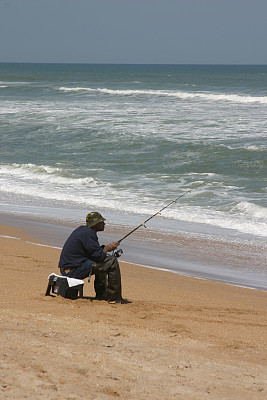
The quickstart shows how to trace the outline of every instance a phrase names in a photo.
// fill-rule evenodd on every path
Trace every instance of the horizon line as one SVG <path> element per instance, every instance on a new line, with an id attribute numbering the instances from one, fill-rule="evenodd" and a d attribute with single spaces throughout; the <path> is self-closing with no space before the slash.
<path id="1" fill-rule="evenodd" d="M 267 64 L 247 63 L 191 63 L 134 63 L 106 62 L 47 62 L 27 61 L 0 61 L 0 64 L 41 64 L 45 65 L 49 64 L 60 65 L 64 64 L 65 65 L 121 65 L 160 65 L 158 66 L 165 65 L 171 65 L 175 66 L 182 65 L 187 66 L 185 65 L 196 66 L 251 66 L 267 66 Z"/>

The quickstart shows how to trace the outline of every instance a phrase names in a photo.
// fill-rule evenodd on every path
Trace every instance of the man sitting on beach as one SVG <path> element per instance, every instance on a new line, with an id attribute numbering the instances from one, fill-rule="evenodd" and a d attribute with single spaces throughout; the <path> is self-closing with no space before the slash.
<path id="1" fill-rule="evenodd" d="M 107 300 L 116 303 L 126 303 L 127 301 L 122 298 L 121 291 L 121 277 L 119 264 L 117 258 L 106 254 L 118 248 L 119 242 L 113 242 L 104 246 L 100 246 L 97 235 L 97 231 L 103 231 L 105 227 L 105 219 L 97 212 L 91 212 L 86 217 L 86 225 L 76 228 L 71 234 L 65 243 L 62 250 L 59 262 L 60 273 L 64 276 L 79 279 L 84 279 L 94 274 L 95 278 L 94 285 L 97 299 Z"/>

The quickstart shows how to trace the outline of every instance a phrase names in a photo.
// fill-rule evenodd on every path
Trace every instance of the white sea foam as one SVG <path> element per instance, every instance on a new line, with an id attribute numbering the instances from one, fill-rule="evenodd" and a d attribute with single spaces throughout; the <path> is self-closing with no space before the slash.
<path id="1" fill-rule="evenodd" d="M 46 183 L 55 184 L 69 185 L 74 182 L 79 185 L 97 184 L 95 180 L 91 177 L 82 178 L 76 177 L 67 177 L 65 171 L 61 168 L 56 168 L 44 165 L 39 166 L 31 163 L 25 164 L 20 164 L 14 163 L 11 165 L 4 165 L 0 166 L 0 176 L 9 175 L 13 177 L 17 176 L 18 180 L 23 181 L 32 181 L 33 183 L 42 182 Z"/>
<path id="2" fill-rule="evenodd" d="M 267 96 L 255 96 L 232 94 L 213 93 L 205 92 L 192 92 L 174 91 L 152 90 L 133 90 L 129 89 L 125 90 L 116 90 L 104 88 L 75 87 L 60 87 L 59 90 L 66 92 L 83 92 L 100 93 L 114 95 L 133 96 L 140 95 L 161 96 L 178 98 L 183 99 L 196 99 L 200 98 L 204 100 L 213 101 L 222 101 L 242 103 L 258 103 L 267 104 Z"/>
<path id="3" fill-rule="evenodd" d="M 247 146 L 247 147 L 245 146 L 246 149 L 252 151 L 263 151 L 264 149 L 262 145 L 262 147 L 253 145 L 249 145 L 251 146 Z"/>
<path id="4" fill-rule="evenodd" d="M 99 180 L 92 177 L 87 177 L 81 178 L 70 174 L 66 178 L 66 172 L 60 168 L 53 168 L 43 165 L 39 166 L 32 164 L 14 164 L 10 165 L 4 165 L 0 166 L 1 193 L 10 194 L 20 196 L 26 196 L 32 199 L 45 199 L 50 201 L 69 202 L 78 205 L 85 205 L 100 206 L 110 208 L 120 209 L 121 199 L 132 195 L 125 190 L 121 193 L 112 187 L 110 183 Z"/>
<path id="5" fill-rule="evenodd" d="M 263 145 L 259 146 L 253 145 L 245 145 L 245 144 L 242 146 L 233 146 L 222 144 L 220 144 L 220 147 L 222 147 L 226 148 L 230 150 L 240 150 L 257 151 L 263 151 L 265 150 L 265 146 Z"/>
<path id="6" fill-rule="evenodd" d="M 252 217 L 258 218 L 267 221 L 267 208 L 249 202 L 243 201 L 236 205 L 233 209 L 234 212 L 240 212 L 249 216 Z"/>
<path id="7" fill-rule="evenodd" d="M 29 85 L 33 84 L 31 82 L 23 81 L 2 81 L 1 83 L 7 84 L 18 85 Z"/>
<path id="8" fill-rule="evenodd" d="M 266 209 L 256 212 L 257 216 L 245 213 L 238 213 L 238 208 L 236 208 L 235 213 L 231 214 L 221 211 L 215 211 L 209 208 L 206 208 L 194 206 L 189 207 L 185 206 L 178 209 L 169 209 L 164 212 L 164 216 L 182 221 L 209 225 L 212 227 L 219 227 L 224 229 L 231 230 L 245 234 L 255 235 L 265 237 L 267 237 L 267 218 L 261 218 L 260 215 L 266 215 Z"/>

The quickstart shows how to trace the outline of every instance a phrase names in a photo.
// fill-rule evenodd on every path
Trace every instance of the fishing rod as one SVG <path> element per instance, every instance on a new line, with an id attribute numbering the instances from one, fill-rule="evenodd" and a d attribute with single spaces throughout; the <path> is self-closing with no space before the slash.
<path id="1" fill-rule="evenodd" d="M 178 200 L 197 188 L 203 185 L 206 182 L 202 182 L 202 183 L 187 191 L 178 197 L 174 200 L 173 200 L 157 212 L 151 216 L 139 225 L 132 230 L 118 241 L 118 243 L 120 243 L 130 235 L 141 227 L 144 226 L 145 226 L 146 223 L 159 214 L 164 210 L 174 203 L 176 203 Z M 119 254 L 120 256 L 121 254 L 122 250 L 118 250 Z"/>

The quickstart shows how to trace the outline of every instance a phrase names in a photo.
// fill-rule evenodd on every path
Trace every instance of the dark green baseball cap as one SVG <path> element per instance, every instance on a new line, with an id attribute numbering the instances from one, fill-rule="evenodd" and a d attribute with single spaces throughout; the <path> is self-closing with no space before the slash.
<path id="1" fill-rule="evenodd" d="M 106 219 L 102 217 L 102 215 L 98 212 L 92 212 L 88 214 L 87 213 L 86 219 L 86 223 L 87 227 L 92 227 L 96 225 L 100 222 L 104 222 Z"/>

